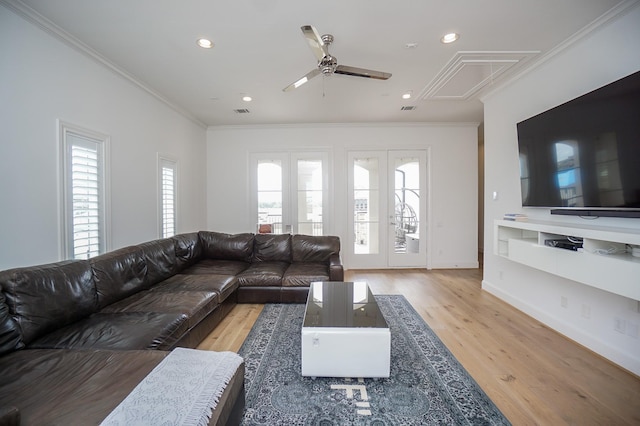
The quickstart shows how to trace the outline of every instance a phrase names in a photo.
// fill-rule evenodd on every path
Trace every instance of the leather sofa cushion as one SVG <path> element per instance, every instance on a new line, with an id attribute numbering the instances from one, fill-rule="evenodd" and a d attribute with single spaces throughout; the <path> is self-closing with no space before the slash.
<path id="1" fill-rule="evenodd" d="M 88 261 L 75 260 L 22 268 L 17 268 L 0 272 L 0 285 L 3 289 L 9 312 L 20 328 L 23 342 L 27 344 L 42 335 L 88 316 L 96 311 L 96 291 Z"/>
<path id="2" fill-rule="evenodd" d="M 160 284 L 152 288 L 151 291 L 166 292 L 195 291 L 212 291 L 218 293 L 218 303 L 224 302 L 238 287 L 238 281 L 235 276 L 231 275 L 213 274 L 205 274 L 191 275 L 177 274 Z"/>
<path id="3" fill-rule="evenodd" d="M 19 407 L 22 425 L 98 425 L 168 353 L 163 351 L 151 351 L 73 350 L 65 351 L 54 349 L 52 350 L 23 350 L 12 353 L 0 358 L 0 400 L 2 404 Z"/>
<path id="4" fill-rule="evenodd" d="M 238 275 L 237 277 L 240 287 L 253 286 L 281 286 L 282 278 L 290 264 L 287 262 L 271 262 L 264 261 L 260 262 L 252 263 L 250 267 Z"/>
<path id="5" fill-rule="evenodd" d="M 127 298 L 106 307 L 99 312 L 104 313 L 133 312 L 153 312 L 185 314 L 187 318 L 187 326 L 189 329 L 196 325 L 204 318 L 215 309 L 218 304 L 218 293 L 210 291 L 184 291 L 162 292 L 147 290 L 135 294 Z"/>
<path id="6" fill-rule="evenodd" d="M 98 297 L 98 307 L 101 308 L 124 298 L 148 287 L 147 283 L 145 282 L 147 269 L 142 250 L 137 245 L 120 249 L 100 255 L 89 260 L 92 269 Z"/>
<path id="7" fill-rule="evenodd" d="M 3 405 L 19 407 L 23 425 L 99 425 L 127 396 L 170 352 L 162 351 L 68 350 L 22 350 L 0 358 L 0 399 Z M 219 397 L 217 406 L 212 414 L 210 424 L 220 425 L 239 423 L 228 418 L 239 400 L 240 415 L 244 404 L 244 381 L 245 365 L 241 364 Z"/>
<path id="8" fill-rule="evenodd" d="M 291 245 L 291 234 L 255 234 L 254 241 L 253 262 L 273 261 L 292 262 Z"/>
<path id="9" fill-rule="evenodd" d="M 21 416 L 18 407 L 14 406 L 0 406 L 0 426 L 19 426 L 21 423 Z"/>
<path id="10" fill-rule="evenodd" d="M 235 275 L 239 274 L 250 266 L 250 263 L 242 261 L 232 260 L 208 259 L 204 259 L 196 264 L 180 272 L 183 274 L 195 275 L 200 274 Z"/>
<path id="11" fill-rule="evenodd" d="M 292 262 L 327 262 L 333 254 L 338 254 L 340 251 L 340 242 L 339 237 L 333 236 L 320 236 L 294 235 L 292 238 Z"/>
<path id="12" fill-rule="evenodd" d="M 20 349 L 24 346 L 18 326 L 9 313 L 9 309 L 5 302 L 5 297 L 0 288 L 0 356 L 9 352 Z"/>
<path id="13" fill-rule="evenodd" d="M 165 350 L 172 349 L 179 338 L 188 330 L 186 314 L 178 313 L 135 312 L 126 312 L 122 313 L 97 313 L 83 320 L 54 331 L 31 343 L 27 348 L 34 349 L 109 349 L 122 350 L 155 349 Z"/>
<path id="14" fill-rule="evenodd" d="M 203 254 L 205 258 L 250 262 L 253 255 L 254 235 L 250 233 L 236 234 L 229 234 L 207 231 L 200 231 L 199 234 L 203 249 Z"/>
<path id="15" fill-rule="evenodd" d="M 329 273 L 328 264 L 321 262 L 301 262 L 297 263 L 292 263 L 286 271 L 281 282 L 283 287 L 288 287 L 309 286 L 311 282 L 318 281 L 329 281 Z"/>
<path id="16" fill-rule="evenodd" d="M 197 232 L 189 233 L 176 235 L 170 238 L 174 241 L 175 247 L 175 251 L 177 266 L 177 270 L 180 271 L 190 266 L 199 261 L 202 255 L 202 247 L 199 236 Z"/>
<path id="17" fill-rule="evenodd" d="M 143 243 L 137 246 L 142 250 L 147 269 L 146 280 L 146 285 L 151 286 L 168 278 L 178 272 L 175 244 L 174 240 L 170 238 L 166 238 Z"/>

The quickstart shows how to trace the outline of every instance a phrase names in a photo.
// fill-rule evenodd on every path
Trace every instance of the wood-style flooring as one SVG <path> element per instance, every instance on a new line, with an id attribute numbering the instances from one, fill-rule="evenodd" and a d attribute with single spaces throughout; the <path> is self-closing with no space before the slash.
<path id="1" fill-rule="evenodd" d="M 345 271 L 345 281 L 367 281 L 374 294 L 403 294 L 412 305 L 509 420 L 516 425 L 640 425 L 640 378 L 624 370 L 589 350 L 568 339 L 481 289 L 481 270 L 393 270 Z M 200 349 L 238 351 L 262 309 L 262 305 L 242 304 L 237 306 L 200 345 Z"/>

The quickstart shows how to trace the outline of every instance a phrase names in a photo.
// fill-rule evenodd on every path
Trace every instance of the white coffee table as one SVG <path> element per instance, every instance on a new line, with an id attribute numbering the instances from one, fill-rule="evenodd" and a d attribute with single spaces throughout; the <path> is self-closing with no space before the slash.
<path id="1" fill-rule="evenodd" d="M 301 334 L 302 354 L 302 375 L 314 377 L 390 377 L 390 330 L 366 282 L 313 282 L 310 287 Z"/>

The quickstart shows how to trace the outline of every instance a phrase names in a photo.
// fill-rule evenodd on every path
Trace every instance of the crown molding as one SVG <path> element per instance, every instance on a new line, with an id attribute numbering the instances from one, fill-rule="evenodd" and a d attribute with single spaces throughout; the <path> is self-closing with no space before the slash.
<path id="1" fill-rule="evenodd" d="M 483 102 L 498 92 L 529 73 L 537 69 L 544 64 L 569 48 L 587 37 L 601 27 L 618 18 L 628 13 L 636 7 L 640 6 L 640 0 L 627 0 L 618 4 L 562 42 L 547 52 L 542 54 L 527 67 L 514 74 L 510 79 L 498 84 L 492 89 L 479 98 Z"/>
<path id="2" fill-rule="evenodd" d="M 319 128 L 323 129 L 334 128 L 427 128 L 471 127 L 476 128 L 482 123 L 478 122 L 378 122 L 374 123 L 364 122 L 355 122 L 351 123 L 299 123 L 285 124 L 225 125 L 212 125 L 207 128 L 212 131 L 221 130 L 237 130 L 278 129 L 315 129 Z"/>
<path id="3" fill-rule="evenodd" d="M 36 11 L 19 0 L 0 0 L 1 4 L 14 13 L 58 40 L 82 54 L 86 57 L 103 66 L 115 74 L 123 78 L 152 96 L 186 118 L 190 120 L 199 126 L 206 129 L 207 125 L 186 110 L 169 100 L 134 76 L 112 62 L 107 58 L 60 27 L 40 14 Z"/>

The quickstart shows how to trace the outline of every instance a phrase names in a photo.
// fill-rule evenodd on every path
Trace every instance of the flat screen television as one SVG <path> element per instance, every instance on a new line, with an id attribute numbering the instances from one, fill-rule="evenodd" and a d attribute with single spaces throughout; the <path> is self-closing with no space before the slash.
<path id="1" fill-rule="evenodd" d="M 551 213 L 602 216 L 624 216 L 626 212 L 640 212 L 640 71 L 518 123 L 517 127 L 522 195 L 522 206 L 527 207 L 544 207 L 552 209 Z M 636 218 L 640 214 L 625 215 Z"/>

